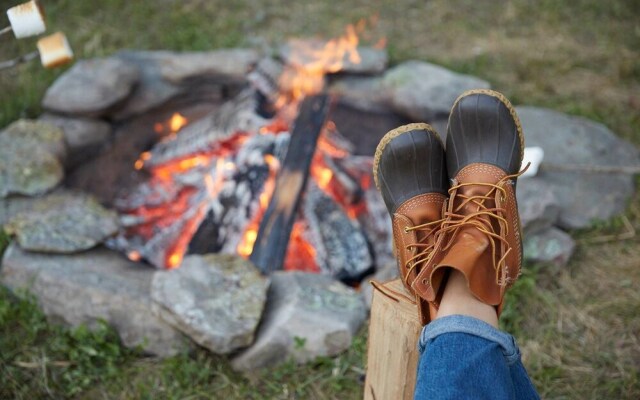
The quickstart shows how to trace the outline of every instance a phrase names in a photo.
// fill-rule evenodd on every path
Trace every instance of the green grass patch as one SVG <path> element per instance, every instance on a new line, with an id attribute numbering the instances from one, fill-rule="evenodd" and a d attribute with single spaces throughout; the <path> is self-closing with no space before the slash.
<path id="1" fill-rule="evenodd" d="M 185 398 L 196 399 L 225 398 L 231 399 L 322 398 L 361 399 L 366 345 L 366 333 L 364 329 L 354 340 L 353 346 L 346 352 L 336 357 L 322 357 L 301 367 L 291 360 L 279 366 L 246 376 L 233 371 L 225 357 L 214 355 L 203 349 L 162 360 L 144 357 L 139 351 L 126 349 L 121 344 L 115 331 L 99 321 L 91 330 L 84 325 L 74 329 L 68 329 L 48 322 L 33 298 L 27 294 L 17 297 L 0 285 L 0 399 L 69 398 L 93 399 L 98 398 L 152 399 L 163 398 L 172 399 Z"/>
<path id="2" fill-rule="evenodd" d="M 119 343 L 117 334 L 103 322 L 97 322 L 95 327 L 91 330 L 84 326 L 69 330 L 48 323 L 33 298 L 27 295 L 23 298 L 18 298 L 0 285 L 0 398 L 29 399 L 44 397 L 67 398 L 86 390 L 97 382 L 115 377 L 121 366 L 133 356 L 134 352 L 124 349 Z"/>

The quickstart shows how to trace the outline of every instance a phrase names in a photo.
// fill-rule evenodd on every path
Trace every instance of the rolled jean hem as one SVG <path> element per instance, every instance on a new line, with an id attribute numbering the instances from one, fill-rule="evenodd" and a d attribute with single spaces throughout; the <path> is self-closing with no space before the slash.
<path id="1" fill-rule="evenodd" d="M 508 365 L 511 365 L 520 360 L 520 351 L 513 336 L 497 329 L 491 325 L 481 320 L 469 316 L 459 315 L 452 315 L 433 320 L 423 328 L 418 346 L 420 353 L 424 351 L 429 341 L 435 339 L 437 336 L 448 333 L 464 333 L 477 336 L 496 343 L 501 347 L 504 356 Z"/>

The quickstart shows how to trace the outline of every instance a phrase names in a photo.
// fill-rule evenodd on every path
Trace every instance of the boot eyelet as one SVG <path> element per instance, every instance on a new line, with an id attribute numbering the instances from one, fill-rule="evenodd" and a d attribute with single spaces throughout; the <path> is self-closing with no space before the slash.
<path id="1" fill-rule="evenodd" d="M 404 227 L 404 232 L 408 234 L 409 232 L 409 228 L 408 227 Z"/>

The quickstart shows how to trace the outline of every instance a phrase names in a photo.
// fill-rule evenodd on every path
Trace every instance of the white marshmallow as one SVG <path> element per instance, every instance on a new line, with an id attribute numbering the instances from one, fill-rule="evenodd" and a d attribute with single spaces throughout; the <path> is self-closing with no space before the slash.
<path id="1" fill-rule="evenodd" d="M 42 65 L 46 68 L 51 68 L 65 64 L 69 62 L 73 59 L 73 52 L 69 44 L 65 35 L 61 32 L 58 32 L 42 38 L 38 40 L 37 44 L 38 52 L 39 50 Z"/>
<path id="2" fill-rule="evenodd" d="M 536 175 L 538 171 L 540 165 L 544 157 L 544 150 L 540 147 L 525 147 L 524 151 L 524 155 L 522 165 L 523 167 L 530 163 L 531 164 L 527 171 L 521 177 L 531 177 Z"/>
<path id="3" fill-rule="evenodd" d="M 13 7 L 6 12 L 13 31 L 16 38 L 25 38 L 43 33 L 46 29 L 44 12 L 37 0 L 33 0 Z"/>

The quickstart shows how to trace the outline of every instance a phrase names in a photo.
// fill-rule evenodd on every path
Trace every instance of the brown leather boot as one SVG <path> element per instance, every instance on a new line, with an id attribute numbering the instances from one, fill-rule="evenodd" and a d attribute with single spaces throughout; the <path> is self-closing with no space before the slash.
<path id="1" fill-rule="evenodd" d="M 400 274 L 405 286 L 414 297 L 415 295 L 412 284 L 425 262 L 431 255 L 435 240 L 435 233 L 441 227 L 443 207 L 447 194 L 448 184 L 444 151 L 441 140 L 433 128 L 427 124 L 416 123 L 399 127 L 387 133 L 381 140 L 375 152 L 373 170 L 375 183 L 381 193 L 392 220 L 395 250 Z M 420 298 L 415 297 L 423 325 L 429 321 L 429 304 Z M 373 285 L 384 291 L 378 285 Z"/>
<path id="2" fill-rule="evenodd" d="M 523 155 L 524 141 L 521 125 L 513 107 L 502 94 L 488 90 L 472 90 L 461 95 L 454 104 L 449 119 L 446 153 L 447 165 L 451 182 L 450 195 L 444 215 L 445 219 L 438 234 L 433 254 L 411 285 L 418 295 L 430 302 L 432 310 L 438 308 L 450 267 L 459 270 L 466 278 L 471 292 L 484 303 L 495 306 L 499 315 L 501 311 L 505 292 L 519 276 L 522 259 L 521 231 L 515 190 Z"/>

